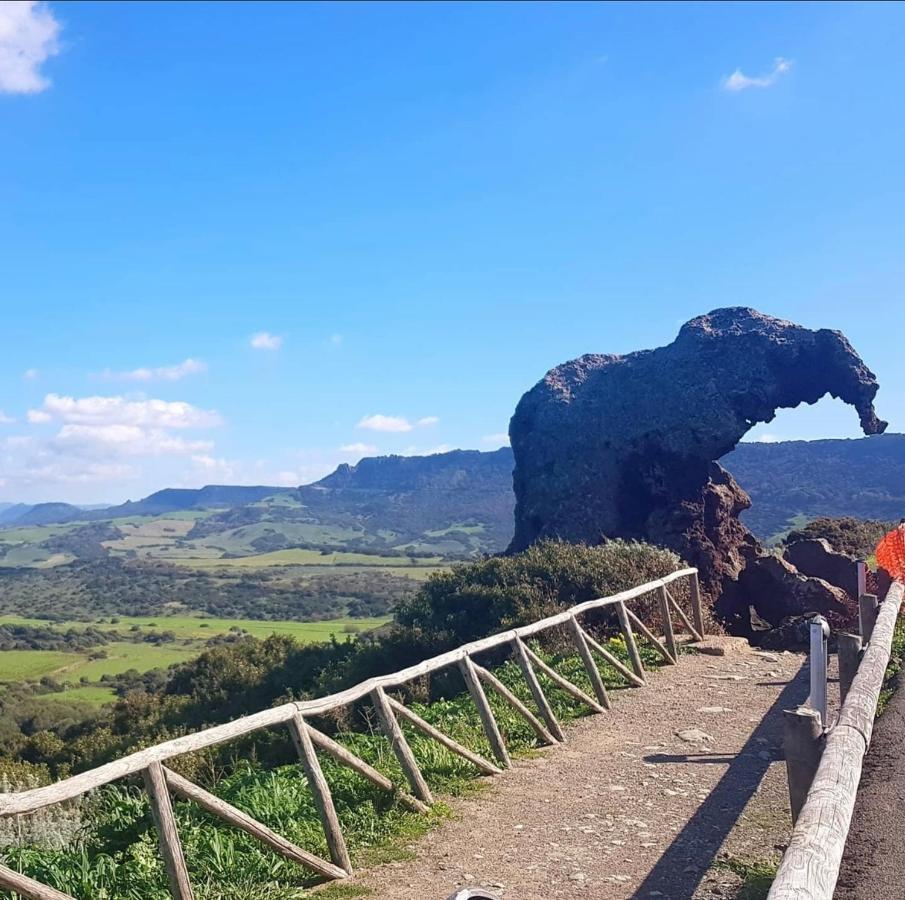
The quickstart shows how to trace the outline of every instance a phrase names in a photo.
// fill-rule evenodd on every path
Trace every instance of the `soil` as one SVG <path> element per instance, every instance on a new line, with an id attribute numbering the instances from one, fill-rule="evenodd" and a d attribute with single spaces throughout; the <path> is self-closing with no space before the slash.
<path id="1" fill-rule="evenodd" d="M 808 691 L 805 658 L 788 652 L 761 653 L 748 649 L 719 656 L 692 654 L 650 676 L 647 687 L 616 692 L 612 711 L 582 719 L 567 729 L 567 742 L 516 762 L 502 775 L 484 780 L 485 789 L 474 797 L 449 800 L 453 818 L 412 845 L 412 859 L 359 872 L 348 882 L 393 900 L 443 900 L 459 888 L 483 886 L 496 896 L 517 900 L 659 898 L 698 900 L 736 897 L 743 881 L 733 870 L 739 862 L 779 862 L 790 827 L 781 742 L 781 710 L 803 703 Z"/>
<path id="2" fill-rule="evenodd" d="M 888 900 L 905 897 L 905 868 L 902 864 L 902 824 L 905 807 L 905 692 L 900 685 L 893 695 L 887 708 L 876 722 L 869 751 L 866 757 L 835 895 L 836 900 Z"/>

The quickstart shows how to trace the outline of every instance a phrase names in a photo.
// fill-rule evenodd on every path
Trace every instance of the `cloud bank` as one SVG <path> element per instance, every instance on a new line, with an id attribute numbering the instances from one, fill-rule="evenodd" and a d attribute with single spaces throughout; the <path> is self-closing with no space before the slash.
<path id="1" fill-rule="evenodd" d="M 49 58 L 59 53 L 58 36 L 61 28 L 47 4 L 30 0 L 0 0 L 0 93 L 21 94 L 32 94 L 42 92 L 50 86 L 50 81 L 40 70 L 43 63 Z"/>

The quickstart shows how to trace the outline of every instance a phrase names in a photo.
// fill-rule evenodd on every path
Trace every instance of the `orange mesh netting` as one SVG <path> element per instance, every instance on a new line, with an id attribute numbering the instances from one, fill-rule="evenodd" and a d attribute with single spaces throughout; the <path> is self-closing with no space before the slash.
<path id="1" fill-rule="evenodd" d="M 878 565 L 887 571 L 893 579 L 905 581 L 905 522 L 884 537 L 878 546 L 876 552 L 876 557 Z"/>

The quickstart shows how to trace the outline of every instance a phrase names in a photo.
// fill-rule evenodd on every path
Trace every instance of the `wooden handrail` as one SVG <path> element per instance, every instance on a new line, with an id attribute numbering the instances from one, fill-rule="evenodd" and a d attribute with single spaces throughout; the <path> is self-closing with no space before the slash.
<path id="1" fill-rule="evenodd" d="M 637 598 L 684 577 L 697 576 L 697 569 L 687 567 L 662 578 L 612 596 L 584 602 L 566 611 L 531 624 L 476 641 L 389 675 L 372 678 L 344 691 L 313 700 L 288 703 L 197 732 L 170 740 L 52 784 L 19 792 L 0 794 L 0 818 L 27 813 L 74 798 L 88 791 L 144 770 L 151 762 L 162 762 L 185 753 L 197 751 L 262 729 L 287 722 L 299 713 L 305 716 L 318 716 L 354 702 L 368 695 L 376 688 L 391 689 L 480 653 L 512 642 L 516 637 L 525 638 L 569 621 L 571 617 L 596 609 Z"/>
<path id="2" fill-rule="evenodd" d="M 408 807 L 424 811 L 434 799 L 397 720 L 396 714 L 476 765 L 484 774 L 496 774 L 501 770 L 420 718 L 385 692 L 448 666 L 459 665 L 479 712 L 486 735 L 500 764 L 509 765 L 508 753 L 481 686 L 483 680 L 526 718 L 541 740 L 551 743 L 565 738 L 534 672 L 535 665 L 559 686 L 600 714 L 609 705 L 599 671 L 588 672 L 598 701 L 554 671 L 525 644 L 525 639 L 560 625 L 568 625 L 579 645 L 585 666 L 595 667 L 589 647 L 601 654 L 634 684 L 643 684 L 643 670 L 625 603 L 655 591 L 665 594 L 667 584 L 689 577 L 693 622 L 703 623 L 697 569 L 687 568 L 615 595 L 587 601 L 556 615 L 467 644 L 392 674 L 370 679 L 327 697 L 288 703 L 162 743 L 50 785 L 12 793 L 0 794 L 0 818 L 28 813 L 75 798 L 91 790 L 136 773 L 142 773 L 149 792 L 174 898 L 188 900 L 193 896 L 171 806 L 171 792 L 202 805 L 291 858 L 326 877 L 341 878 L 351 873 L 351 866 L 329 790 L 316 757 L 318 748 L 386 790 L 392 790 Z M 164 761 L 280 724 L 287 724 L 297 745 L 331 851 L 331 864 L 288 842 L 247 815 L 162 766 Z M 309 725 L 305 719 L 338 709 L 369 696 L 415 797 L 410 796 L 362 760 Z M 475 655 L 509 644 L 514 651 L 545 725 L 490 672 L 472 661 Z M 628 670 L 582 629 L 576 618 L 588 611 L 615 605 L 635 671 Z M 0 886 L 40 900 L 67 896 L 0 866 Z M 673 600 L 673 607 L 695 638 L 700 632 Z M 642 626 L 642 632 L 665 652 L 658 640 Z M 672 622 L 666 621 L 667 640 L 672 638 Z"/>
<path id="3" fill-rule="evenodd" d="M 894 631 L 905 592 L 905 585 L 895 581 L 880 607 L 870 640 L 834 727 L 829 731 L 815 776 L 797 820 L 789 843 L 768 896 L 768 900 L 832 900 L 854 808 L 864 757 L 870 742 L 878 702 L 891 652 Z"/>

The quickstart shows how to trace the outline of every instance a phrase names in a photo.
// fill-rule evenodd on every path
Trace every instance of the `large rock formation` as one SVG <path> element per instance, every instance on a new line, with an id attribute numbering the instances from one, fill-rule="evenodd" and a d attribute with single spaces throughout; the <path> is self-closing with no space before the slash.
<path id="1" fill-rule="evenodd" d="M 672 345 L 622 356 L 590 354 L 557 367 L 521 398 L 509 428 L 515 459 L 515 533 L 510 550 L 520 550 L 543 536 L 593 543 L 612 537 L 639 538 L 673 548 L 701 571 L 702 586 L 724 615 L 746 620 L 749 602 L 774 623 L 782 610 L 799 612 L 802 606 L 828 612 L 845 603 L 844 593 L 821 581 L 816 585 L 785 562 L 763 564 L 764 551 L 738 518 L 751 500 L 719 462 L 756 423 L 772 421 L 777 409 L 815 402 L 828 393 L 854 406 L 865 434 L 881 433 L 887 425 L 874 414 L 877 381 L 840 331 L 808 329 L 746 308 L 720 309 L 685 323 Z M 764 578 L 775 584 L 781 603 L 763 603 Z"/>

